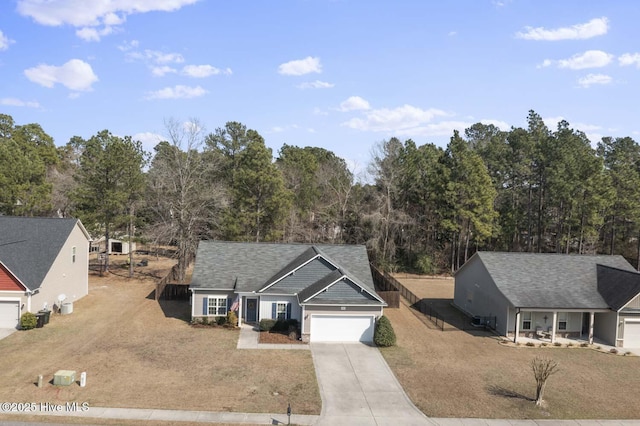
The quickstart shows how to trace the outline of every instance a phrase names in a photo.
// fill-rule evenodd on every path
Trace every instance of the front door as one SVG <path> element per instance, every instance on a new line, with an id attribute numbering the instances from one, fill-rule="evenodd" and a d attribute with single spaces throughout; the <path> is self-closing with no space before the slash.
<path id="1" fill-rule="evenodd" d="M 248 322 L 256 322 L 257 316 L 257 299 L 253 298 L 247 298 L 246 303 L 246 316 L 245 321 Z"/>

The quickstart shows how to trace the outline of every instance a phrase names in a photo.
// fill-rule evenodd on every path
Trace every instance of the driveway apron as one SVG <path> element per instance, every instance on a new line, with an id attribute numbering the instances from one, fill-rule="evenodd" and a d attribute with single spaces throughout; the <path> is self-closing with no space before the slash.
<path id="1" fill-rule="evenodd" d="M 323 404 L 321 415 L 318 425 L 403 425 L 429 425 L 434 424 L 421 412 L 410 401 L 377 348 L 358 343 L 335 344 L 327 343 L 311 343 L 311 349 Z"/>

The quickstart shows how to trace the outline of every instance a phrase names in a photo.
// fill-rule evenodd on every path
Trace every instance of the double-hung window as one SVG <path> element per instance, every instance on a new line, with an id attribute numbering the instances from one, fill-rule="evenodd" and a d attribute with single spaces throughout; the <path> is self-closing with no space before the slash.
<path id="1" fill-rule="evenodd" d="M 279 320 L 286 320 L 287 318 L 287 303 L 277 303 L 276 308 L 276 319 Z"/>
<path id="2" fill-rule="evenodd" d="M 523 312 L 521 313 L 522 317 L 522 326 L 523 330 L 531 330 L 532 319 L 532 315 L 531 312 Z"/>
<path id="3" fill-rule="evenodd" d="M 208 316 L 227 316 L 227 297 L 217 297 L 210 296 L 208 299 Z"/>
<path id="4" fill-rule="evenodd" d="M 567 313 L 565 312 L 559 312 L 558 315 L 558 330 L 566 330 L 567 328 Z"/>

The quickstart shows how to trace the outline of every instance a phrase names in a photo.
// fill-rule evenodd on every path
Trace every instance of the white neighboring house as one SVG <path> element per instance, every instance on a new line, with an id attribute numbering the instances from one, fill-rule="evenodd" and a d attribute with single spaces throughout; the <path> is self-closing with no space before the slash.
<path id="1" fill-rule="evenodd" d="M 0 216 L 0 328 L 17 328 L 21 314 L 28 312 L 34 313 L 45 308 L 52 309 L 58 302 L 58 296 L 62 294 L 66 295 L 65 302 L 73 302 L 88 294 L 88 269 L 89 235 L 80 221 L 76 219 L 54 218 L 37 218 Z"/>

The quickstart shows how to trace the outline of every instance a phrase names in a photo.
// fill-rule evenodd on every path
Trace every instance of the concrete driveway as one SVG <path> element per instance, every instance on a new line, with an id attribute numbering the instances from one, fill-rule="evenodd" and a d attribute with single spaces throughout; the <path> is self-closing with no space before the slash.
<path id="1" fill-rule="evenodd" d="M 377 348 L 357 343 L 340 344 L 312 343 L 311 348 L 323 405 L 320 419 L 317 425 L 368 425 L 430 425 L 434 424 L 411 403 Z"/>
<path id="2" fill-rule="evenodd" d="M 12 334 L 18 330 L 14 328 L 0 328 L 0 340 Z"/>

